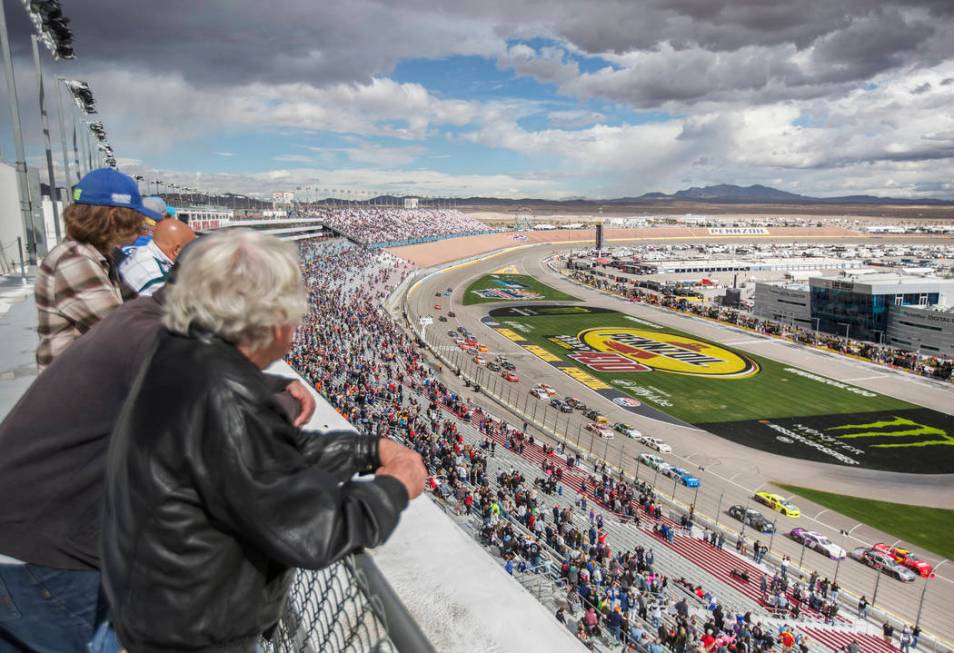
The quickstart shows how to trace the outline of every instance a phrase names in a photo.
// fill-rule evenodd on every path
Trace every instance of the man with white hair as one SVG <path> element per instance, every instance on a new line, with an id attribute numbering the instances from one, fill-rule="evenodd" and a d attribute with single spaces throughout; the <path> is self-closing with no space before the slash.
<path id="1" fill-rule="evenodd" d="M 192 245 L 167 296 L 157 348 L 137 380 L 114 431 L 108 453 L 102 556 L 103 581 L 119 641 L 130 651 L 210 650 L 253 651 L 260 636 L 276 625 L 295 567 L 319 569 L 359 548 L 379 545 L 391 534 L 409 500 L 422 493 L 426 473 L 419 455 L 390 441 L 358 435 L 314 436 L 293 427 L 265 385 L 261 370 L 287 353 L 296 327 L 306 309 L 306 293 L 294 249 L 274 237 L 244 230 L 213 234 Z M 372 480 L 353 479 L 360 473 L 374 473 Z"/>

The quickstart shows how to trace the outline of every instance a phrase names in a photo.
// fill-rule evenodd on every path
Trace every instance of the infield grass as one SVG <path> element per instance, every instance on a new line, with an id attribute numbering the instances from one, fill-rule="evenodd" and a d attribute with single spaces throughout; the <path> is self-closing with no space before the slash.
<path id="1" fill-rule="evenodd" d="M 791 485 L 774 483 L 779 487 L 827 508 L 864 523 L 905 541 L 928 550 L 944 558 L 954 559 L 954 539 L 950 538 L 954 530 L 954 510 L 914 506 L 837 494 Z"/>
<path id="2" fill-rule="evenodd" d="M 679 419 L 694 424 L 768 419 L 797 416 L 841 414 L 914 408 L 912 404 L 876 393 L 832 385 L 819 375 L 808 379 L 805 372 L 775 361 L 720 345 L 724 348 L 755 361 L 761 370 L 748 378 L 709 378 L 661 372 L 602 372 L 587 370 L 592 375 Z M 575 336 L 585 329 L 602 327 L 639 328 L 695 338 L 689 334 L 670 327 L 658 328 L 617 312 L 522 316 L 500 317 L 502 325 L 516 329 L 530 342 L 581 368 L 583 366 L 568 357 L 569 351 L 547 339 L 557 335 Z"/>
<path id="3" fill-rule="evenodd" d="M 534 293 L 539 296 L 527 298 L 536 300 L 573 301 L 579 301 L 577 298 L 557 290 L 527 275 L 515 274 L 488 274 L 471 283 L 464 294 L 463 305 L 469 305 L 496 302 L 502 302 L 521 301 L 520 296 L 509 299 L 505 297 L 482 297 L 475 291 L 490 290 L 506 290 L 509 283 L 516 292 Z"/>

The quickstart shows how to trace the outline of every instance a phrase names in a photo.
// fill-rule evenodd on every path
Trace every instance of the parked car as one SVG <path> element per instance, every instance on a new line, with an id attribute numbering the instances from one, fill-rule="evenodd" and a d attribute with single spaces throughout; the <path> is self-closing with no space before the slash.
<path id="1" fill-rule="evenodd" d="M 849 554 L 851 558 L 903 582 L 912 582 L 917 579 L 918 574 L 898 563 L 892 555 L 882 550 L 862 546 L 854 549 Z"/>
<path id="2" fill-rule="evenodd" d="M 760 491 L 755 494 L 754 498 L 757 502 L 761 503 L 782 514 L 789 517 L 796 517 L 800 516 L 800 509 L 794 504 L 788 501 L 780 495 L 764 491 Z"/>
<path id="3" fill-rule="evenodd" d="M 646 446 L 661 453 L 672 453 L 672 447 L 660 439 L 655 437 L 646 436 L 642 436 L 639 441 Z"/>
<path id="4" fill-rule="evenodd" d="M 770 533 L 774 532 L 775 528 L 774 524 L 756 510 L 740 505 L 733 505 L 727 510 L 727 514 L 756 530 L 762 533 Z"/>
<path id="5" fill-rule="evenodd" d="M 633 438 L 638 438 L 642 435 L 641 432 L 636 429 L 630 425 L 625 423 L 617 423 L 613 425 L 614 430 L 628 437 Z"/>
<path id="6" fill-rule="evenodd" d="M 840 546 L 834 543 L 827 537 L 817 532 L 798 527 L 792 530 L 790 535 L 794 540 L 831 558 L 837 560 L 843 559 L 847 556 L 845 550 Z"/>

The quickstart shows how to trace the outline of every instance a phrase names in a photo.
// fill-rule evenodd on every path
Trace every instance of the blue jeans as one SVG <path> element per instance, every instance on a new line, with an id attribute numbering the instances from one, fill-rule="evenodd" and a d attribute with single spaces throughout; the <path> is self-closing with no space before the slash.
<path id="1" fill-rule="evenodd" d="M 8 653 L 26 650 L 42 653 L 84 653 L 96 627 L 105 617 L 107 603 L 100 596 L 100 572 L 91 570 L 65 570 L 29 564 L 21 565 L 0 565 L 0 653 Z"/>
<path id="2" fill-rule="evenodd" d="M 89 653 L 120 653 L 123 649 L 112 626 L 108 621 L 104 621 L 98 628 L 89 645 Z"/>

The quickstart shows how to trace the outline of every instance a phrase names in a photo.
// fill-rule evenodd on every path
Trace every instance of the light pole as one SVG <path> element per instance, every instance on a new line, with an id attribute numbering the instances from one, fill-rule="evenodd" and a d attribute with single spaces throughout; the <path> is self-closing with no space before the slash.
<path id="1" fill-rule="evenodd" d="M 920 620 L 926 591 L 928 583 L 926 581 L 923 586 L 922 592 L 919 601 L 915 625 L 915 627 L 919 627 Z M 945 559 L 940 562 L 934 567 L 934 577 L 936 577 L 937 570 L 944 564 L 950 561 L 947 559 Z"/>
<path id="2" fill-rule="evenodd" d="M 31 38 L 32 51 L 38 86 L 38 96 L 42 131 L 44 140 L 45 151 L 55 236 L 58 244 L 62 238 L 59 217 L 59 209 L 57 205 L 57 189 L 53 164 L 51 141 L 46 107 L 45 86 L 39 55 L 38 39 L 36 35 L 32 33 Z"/>
<path id="3" fill-rule="evenodd" d="M 724 494 L 724 489 L 720 494 L 718 501 L 718 504 L 716 512 L 716 517 L 715 526 L 718 526 L 721 513 L 721 505 L 723 500 Z M 695 498 L 693 502 L 695 504 Z M 697 490 L 698 493 L 698 487 Z M 744 519 L 744 514 L 743 517 Z"/>
<path id="4" fill-rule="evenodd" d="M 15 79 L 4 8 L 0 1 L 0 51 L 3 57 L 8 99 L 13 130 L 16 160 L 15 164 L 18 186 L 18 195 L 24 234 L 26 239 L 27 253 L 31 263 L 36 260 L 37 251 L 33 219 L 32 202 L 27 177 L 27 171 Z"/>
<path id="5" fill-rule="evenodd" d="M 64 170 L 64 198 L 63 202 L 64 210 L 71 200 L 71 173 L 68 152 L 62 102 L 62 90 L 58 84 L 54 84 L 55 92 L 57 100 L 57 114 Z M 63 81 L 58 76 L 57 81 Z"/>
<path id="6" fill-rule="evenodd" d="M 847 538 L 855 529 L 862 525 L 860 522 L 859 522 L 849 530 L 840 529 L 840 533 L 842 534 L 842 550 L 845 551 L 845 546 Z M 838 557 L 836 563 L 836 567 L 833 582 L 837 581 L 838 574 L 840 567 L 841 557 Z M 847 558 L 847 552 L 846 555 Z"/>

